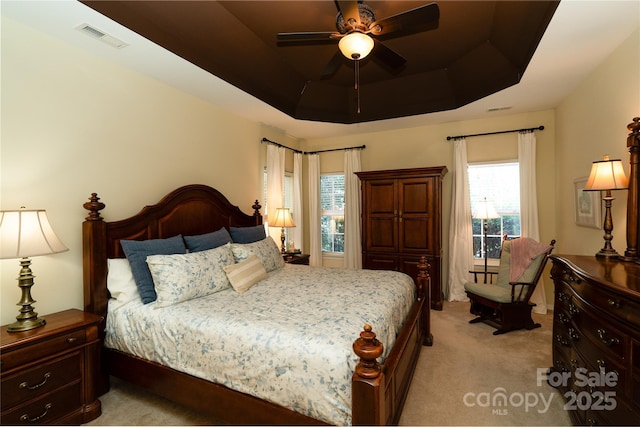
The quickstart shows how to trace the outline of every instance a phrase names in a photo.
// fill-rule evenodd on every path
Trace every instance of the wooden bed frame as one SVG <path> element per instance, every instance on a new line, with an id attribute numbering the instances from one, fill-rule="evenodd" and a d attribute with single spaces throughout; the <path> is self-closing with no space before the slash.
<path id="1" fill-rule="evenodd" d="M 173 237 L 178 234 L 195 235 L 216 231 L 222 227 L 256 226 L 262 223 L 259 203 L 255 201 L 253 215 L 248 215 L 232 204 L 219 191 L 204 185 L 188 185 L 172 191 L 156 205 L 144 207 L 138 214 L 123 220 L 106 222 L 99 213 L 105 206 L 94 192 L 84 207 L 90 212 L 83 224 L 83 243 L 84 301 L 85 311 L 103 316 L 100 333 L 103 340 L 109 294 L 106 286 L 108 258 L 125 258 L 119 240 L 126 239 L 142 240 Z M 378 364 L 375 359 L 381 352 L 381 346 L 368 326 L 354 342 L 354 351 L 361 358 L 352 379 L 352 424 L 382 425 L 398 423 L 422 345 L 431 345 L 429 310 L 430 282 L 426 258 L 423 258 L 416 283 L 418 296 L 393 347 L 383 365 Z M 288 425 L 326 424 L 283 407 L 228 388 L 122 352 L 103 347 L 100 374 L 96 381 L 100 395 L 109 390 L 109 375 L 115 376 L 149 390 L 168 399 L 214 417 L 224 423 L 249 425 L 262 424 Z M 358 332 L 354 330 L 354 340 Z"/>

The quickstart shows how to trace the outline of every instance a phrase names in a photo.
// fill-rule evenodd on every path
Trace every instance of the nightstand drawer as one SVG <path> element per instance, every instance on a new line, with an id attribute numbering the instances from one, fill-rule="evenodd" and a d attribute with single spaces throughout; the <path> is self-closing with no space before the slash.
<path id="1" fill-rule="evenodd" d="M 4 352 L 0 356 L 3 375 L 13 368 L 22 367 L 32 361 L 67 350 L 79 347 L 86 342 L 85 329 L 79 329 L 65 334 L 59 335 L 9 352 Z"/>
<path id="2" fill-rule="evenodd" d="M 78 351 L 65 356 L 27 370 L 22 371 L 12 376 L 2 378 L 1 389 L 0 393 L 2 397 L 2 411 L 21 402 L 29 400 L 54 390 L 81 378 L 81 355 Z"/>
<path id="3" fill-rule="evenodd" d="M 47 394 L 38 399 L 33 400 L 2 413 L 2 424 L 20 425 L 47 424 L 54 422 L 61 417 L 67 415 L 81 406 L 81 382 L 78 381 L 63 388 Z"/>

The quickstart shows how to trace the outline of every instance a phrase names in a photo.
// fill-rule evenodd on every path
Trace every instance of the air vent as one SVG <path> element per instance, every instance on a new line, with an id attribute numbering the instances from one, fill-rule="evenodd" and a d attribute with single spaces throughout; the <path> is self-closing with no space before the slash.
<path id="1" fill-rule="evenodd" d="M 486 111 L 489 112 L 494 112 L 508 110 L 512 108 L 511 106 L 504 106 L 502 107 L 498 107 L 490 108 Z"/>
<path id="2" fill-rule="evenodd" d="M 88 24 L 84 23 L 75 28 L 86 35 L 104 42 L 115 48 L 121 49 L 129 45 L 128 44 Z"/>

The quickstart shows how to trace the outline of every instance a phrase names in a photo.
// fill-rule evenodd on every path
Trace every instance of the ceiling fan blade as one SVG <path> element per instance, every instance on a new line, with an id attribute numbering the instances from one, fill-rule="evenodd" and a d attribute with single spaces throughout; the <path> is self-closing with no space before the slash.
<path id="1" fill-rule="evenodd" d="M 406 59 L 402 56 L 393 50 L 389 48 L 382 43 L 376 40 L 374 40 L 375 45 L 372 54 L 386 65 L 392 68 L 396 69 L 402 67 L 406 63 Z"/>
<path id="2" fill-rule="evenodd" d="M 343 54 L 339 51 L 337 51 L 325 67 L 321 75 L 321 79 L 325 79 L 329 78 L 335 74 L 338 69 L 343 63 L 345 58 Z"/>
<path id="3" fill-rule="evenodd" d="M 369 27 L 372 35 L 383 36 L 397 36 L 410 34 L 437 28 L 440 14 L 437 3 L 431 3 L 373 22 Z"/>
<path id="4" fill-rule="evenodd" d="M 356 25 L 360 25 L 360 15 L 358 5 L 358 0 L 336 0 L 336 3 L 342 15 L 345 22 L 348 23 L 350 19 L 355 19 Z"/>
<path id="5" fill-rule="evenodd" d="M 331 42 L 338 39 L 343 36 L 336 32 L 299 32 L 295 33 L 277 33 L 277 42 L 280 43 L 313 42 Z"/>

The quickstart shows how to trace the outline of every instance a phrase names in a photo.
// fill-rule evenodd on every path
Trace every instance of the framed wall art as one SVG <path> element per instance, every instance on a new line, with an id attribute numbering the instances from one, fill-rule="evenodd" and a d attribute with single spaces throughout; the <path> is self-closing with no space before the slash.
<path id="1" fill-rule="evenodd" d="M 598 229 L 602 228 L 601 211 L 602 213 L 601 196 L 600 191 L 583 191 L 587 181 L 587 177 L 582 177 L 574 180 L 574 199 L 575 221 L 576 225 Z"/>

